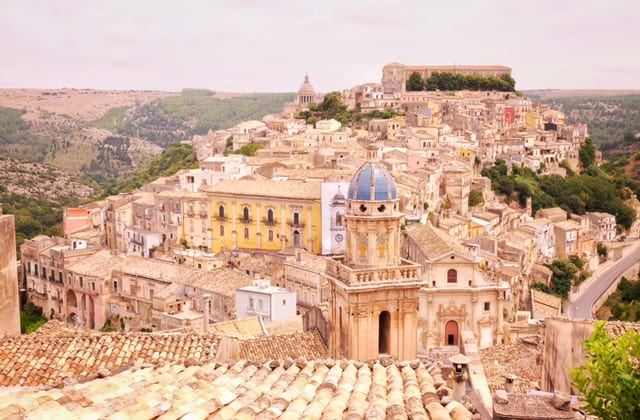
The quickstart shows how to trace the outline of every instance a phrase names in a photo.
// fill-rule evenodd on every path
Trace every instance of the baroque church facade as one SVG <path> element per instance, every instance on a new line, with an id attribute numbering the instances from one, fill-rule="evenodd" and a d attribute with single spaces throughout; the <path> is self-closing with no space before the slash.
<path id="1" fill-rule="evenodd" d="M 460 345 L 460 332 L 464 329 L 472 330 L 479 339 L 481 348 L 502 342 L 503 304 L 508 295 L 508 285 L 489 282 L 485 279 L 473 257 L 444 233 L 431 226 L 422 225 L 403 228 L 404 214 L 399 211 L 399 201 L 393 176 L 377 161 L 377 147 L 371 146 L 368 151 L 368 160 L 356 172 L 349 185 L 346 199 L 345 224 L 345 254 L 328 258 L 324 275 L 329 291 L 328 309 L 325 315 L 328 325 L 327 338 L 330 356 L 337 359 L 371 360 L 385 354 L 403 360 L 413 359 L 431 349 Z"/>

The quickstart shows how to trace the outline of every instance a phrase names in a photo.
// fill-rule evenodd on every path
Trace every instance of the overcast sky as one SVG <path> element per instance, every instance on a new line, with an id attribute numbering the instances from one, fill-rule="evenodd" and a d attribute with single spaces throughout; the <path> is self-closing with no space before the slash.
<path id="1" fill-rule="evenodd" d="M 187 87 L 240 92 L 297 90 L 307 71 L 316 90 L 322 92 L 342 89 L 366 82 L 380 82 L 382 66 L 390 62 L 409 64 L 497 64 L 511 66 L 519 89 L 550 88 L 640 88 L 640 2 L 636 0 L 505 0 L 483 1 L 327 0 L 305 1 L 283 0 L 111 0 L 107 1 L 67 0 L 0 0 L 0 87 L 146 89 L 175 91 Z"/>

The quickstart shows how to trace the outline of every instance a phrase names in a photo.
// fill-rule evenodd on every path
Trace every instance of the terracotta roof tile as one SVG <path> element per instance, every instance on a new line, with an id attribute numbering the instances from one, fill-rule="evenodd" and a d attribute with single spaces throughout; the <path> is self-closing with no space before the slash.
<path id="1" fill-rule="evenodd" d="M 286 335 L 275 335 L 243 340 L 240 346 L 240 358 L 251 360 L 282 360 L 290 358 L 297 358 L 301 357 L 308 360 L 317 359 L 324 359 L 327 355 L 327 349 L 318 331 L 313 330 Z"/>
<path id="2" fill-rule="evenodd" d="M 70 334 L 63 331 L 50 333 L 55 327 L 47 327 L 44 332 L 28 335 L 3 337 L 0 341 L 0 386 L 38 386 L 60 384 L 66 377 L 78 380 L 96 377 L 101 369 L 113 370 L 140 363 L 165 362 L 183 362 L 190 357 L 201 363 L 215 360 L 219 338 L 212 335 L 207 336 L 195 334 L 186 335 L 154 334 L 135 333 L 131 334 L 113 334 L 87 333 L 74 331 Z"/>

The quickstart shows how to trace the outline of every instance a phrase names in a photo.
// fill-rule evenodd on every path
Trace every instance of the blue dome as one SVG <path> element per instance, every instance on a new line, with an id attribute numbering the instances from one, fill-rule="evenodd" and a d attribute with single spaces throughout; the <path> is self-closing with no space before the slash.
<path id="1" fill-rule="evenodd" d="M 391 174 L 382 166 L 375 162 L 366 162 L 356 173 L 350 183 L 348 193 L 348 199 L 354 200 L 371 201 L 387 201 L 397 199 L 397 193 L 395 183 Z"/>

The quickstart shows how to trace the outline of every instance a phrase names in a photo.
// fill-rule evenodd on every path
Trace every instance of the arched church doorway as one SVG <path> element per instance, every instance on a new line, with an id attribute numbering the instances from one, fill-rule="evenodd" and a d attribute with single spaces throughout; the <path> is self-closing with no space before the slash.
<path id="1" fill-rule="evenodd" d="M 458 345 L 459 341 L 458 340 L 459 334 L 458 325 L 456 321 L 450 320 L 445 325 L 445 345 Z"/>
<path id="2" fill-rule="evenodd" d="M 382 311 L 379 316 L 379 332 L 378 336 L 379 340 L 378 347 L 378 352 L 381 354 L 389 354 L 390 350 L 389 348 L 391 319 L 389 311 Z"/>

